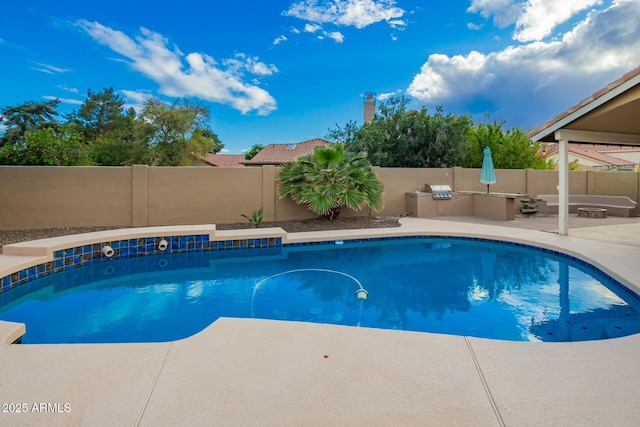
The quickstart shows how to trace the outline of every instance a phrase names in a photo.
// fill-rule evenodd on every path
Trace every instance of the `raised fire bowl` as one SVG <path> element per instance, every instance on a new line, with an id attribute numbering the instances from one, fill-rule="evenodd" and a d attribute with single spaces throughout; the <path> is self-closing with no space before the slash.
<path id="1" fill-rule="evenodd" d="M 577 213 L 579 217 L 596 218 L 606 218 L 607 216 L 607 209 L 601 208 L 578 208 Z"/>

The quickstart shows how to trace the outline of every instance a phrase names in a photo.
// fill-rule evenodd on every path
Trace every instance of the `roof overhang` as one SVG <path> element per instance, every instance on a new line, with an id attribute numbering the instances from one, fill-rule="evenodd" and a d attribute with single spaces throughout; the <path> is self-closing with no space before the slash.
<path id="1" fill-rule="evenodd" d="M 558 141 L 562 140 L 574 142 L 578 142 L 596 144 L 634 145 L 640 145 L 640 133 L 636 134 L 629 134 L 606 132 L 601 132 L 566 129 L 561 129 L 554 132 L 554 141 Z"/>
<path id="2" fill-rule="evenodd" d="M 616 82 L 602 89 L 561 115 L 535 130 L 530 135 L 532 142 L 556 142 L 562 139 L 574 142 L 581 142 L 597 144 L 609 144 L 640 145 L 640 121 L 637 116 L 640 111 L 640 74 L 634 69 L 634 75 L 615 86 Z"/>

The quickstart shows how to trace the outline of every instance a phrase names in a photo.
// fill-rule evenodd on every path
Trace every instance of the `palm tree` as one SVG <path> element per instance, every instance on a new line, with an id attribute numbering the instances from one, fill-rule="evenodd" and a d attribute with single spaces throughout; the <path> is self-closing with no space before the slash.
<path id="1" fill-rule="evenodd" d="M 339 215 L 340 209 L 344 206 L 354 210 L 360 210 L 367 206 L 377 211 L 382 209 L 383 205 L 382 195 L 384 190 L 382 183 L 372 171 L 365 153 L 344 153 L 344 144 L 335 144 L 328 147 L 316 147 L 313 154 L 301 157 L 295 162 L 285 164 L 279 174 L 278 179 L 280 183 L 280 198 L 290 196 L 297 204 L 307 204 L 310 210 L 331 220 L 336 219 Z"/>

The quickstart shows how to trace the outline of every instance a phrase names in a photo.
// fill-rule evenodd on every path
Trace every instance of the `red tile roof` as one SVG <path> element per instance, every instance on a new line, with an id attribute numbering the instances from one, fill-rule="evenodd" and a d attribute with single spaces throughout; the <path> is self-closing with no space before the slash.
<path id="1" fill-rule="evenodd" d="M 613 165 L 624 165 L 633 164 L 633 162 L 615 157 L 604 153 L 603 151 L 637 151 L 639 148 L 616 146 L 606 146 L 591 144 L 586 144 L 570 143 L 568 146 L 568 151 L 573 154 L 588 158 L 604 164 Z M 548 156 L 558 151 L 558 143 L 552 143 L 546 145 L 543 150 L 543 156 Z"/>
<path id="2" fill-rule="evenodd" d="M 591 95 L 550 120 L 534 129 L 528 133 L 528 137 L 532 137 L 545 129 L 550 127 L 571 114 L 593 102 L 610 92 L 624 83 L 639 75 L 640 75 L 640 66 L 624 74 L 623 76 L 608 84 L 603 88 L 595 92 Z"/>
<path id="3" fill-rule="evenodd" d="M 328 146 L 332 144 L 331 142 L 320 138 L 316 138 L 302 142 L 291 144 L 270 144 L 266 146 L 252 159 L 248 161 L 244 161 L 244 165 L 266 165 L 264 164 L 278 165 L 294 161 L 300 157 L 307 155 L 312 154 L 316 146 Z"/>
<path id="4" fill-rule="evenodd" d="M 208 154 L 208 156 L 201 159 L 212 166 L 225 167 L 243 167 L 244 165 L 240 163 L 245 161 L 244 155 L 228 154 Z"/>

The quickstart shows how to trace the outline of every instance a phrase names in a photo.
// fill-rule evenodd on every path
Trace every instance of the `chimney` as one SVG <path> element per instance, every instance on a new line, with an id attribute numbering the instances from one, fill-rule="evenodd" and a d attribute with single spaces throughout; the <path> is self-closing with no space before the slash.
<path id="1" fill-rule="evenodd" d="M 370 92 L 364 94 L 365 101 L 364 102 L 364 123 L 371 123 L 374 119 L 376 107 L 376 93 Z"/>

